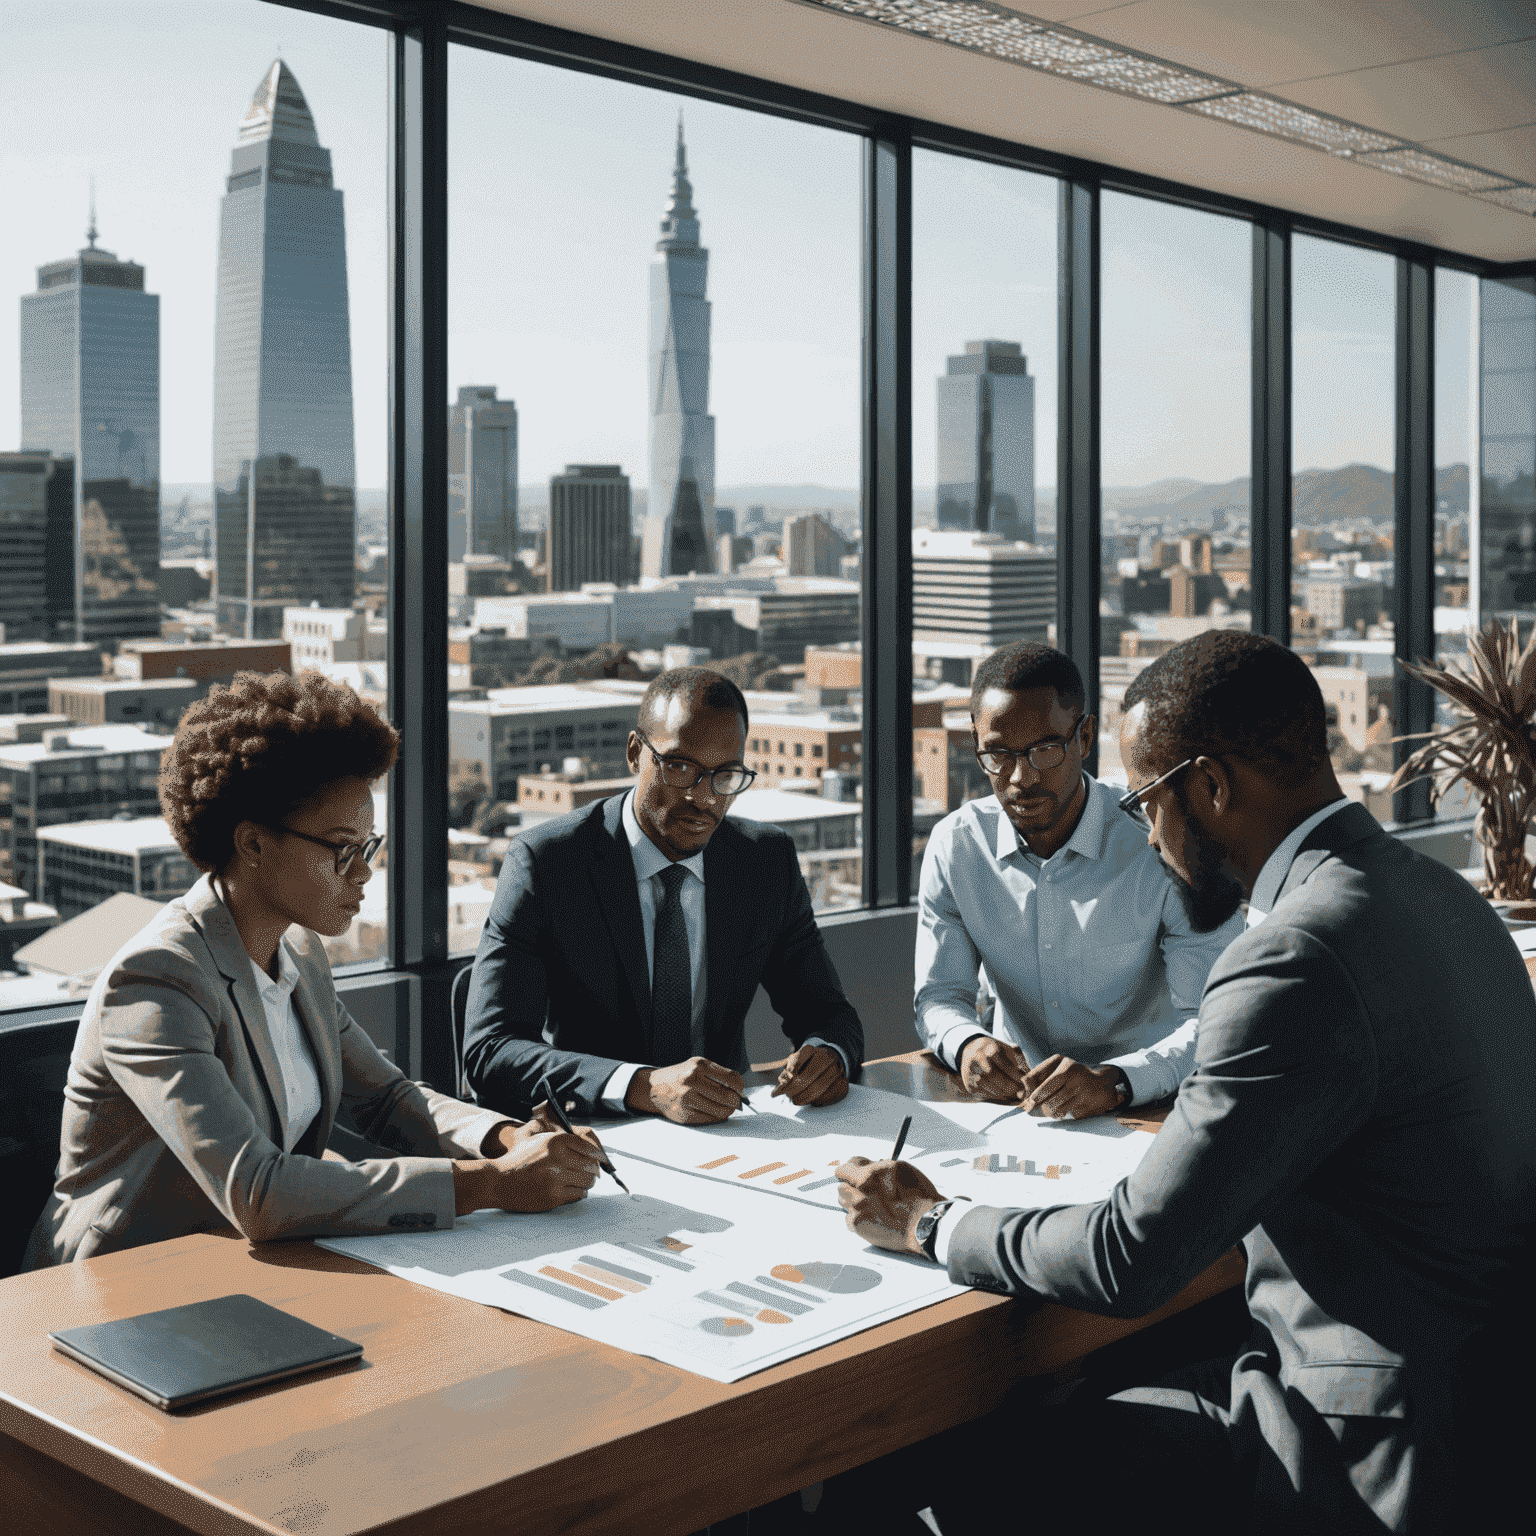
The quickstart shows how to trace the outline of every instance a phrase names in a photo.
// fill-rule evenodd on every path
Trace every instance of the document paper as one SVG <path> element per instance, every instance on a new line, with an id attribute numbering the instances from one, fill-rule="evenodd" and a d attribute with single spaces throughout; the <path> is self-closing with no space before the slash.
<path id="1" fill-rule="evenodd" d="M 913 1116 L 902 1157 L 923 1169 L 941 1191 L 991 1205 L 1036 1207 L 1102 1199 L 1135 1165 L 1153 1140 L 1110 1119 L 1065 1124 L 1041 1121 L 1004 1105 L 924 1103 L 855 1085 L 838 1105 L 804 1110 L 760 1087 L 749 1094 L 755 1108 L 714 1126 L 684 1127 L 650 1116 L 598 1125 L 604 1146 L 634 1196 L 627 1197 L 605 1176 L 583 1201 L 538 1215 L 482 1211 L 459 1219 L 452 1230 L 316 1240 L 320 1245 L 426 1286 L 522 1315 L 729 1383 L 964 1291 L 932 1264 L 870 1246 L 845 1228 L 833 1169 L 852 1156 L 887 1159 L 904 1117 Z"/>

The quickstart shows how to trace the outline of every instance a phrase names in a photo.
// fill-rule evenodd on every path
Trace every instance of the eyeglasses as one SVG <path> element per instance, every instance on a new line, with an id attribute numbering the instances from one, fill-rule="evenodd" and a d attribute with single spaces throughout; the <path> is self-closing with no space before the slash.
<path id="1" fill-rule="evenodd" d="M 638 728 L 635 733 L 651 753 L 657 764 L 662 782 L 669 787 L 684 789 L 692 788 L 708 778 L 713 795 L 726 799 L 743 791 L 757 778 L 756 772 L 742 767 L 724 767 L 712 770 L 704 768 L 688 759 L 673 757 L 663 758 Z"/>
<path id="2" fill-rule="evenodd" d="M 1136 790 L 1132 790 L 1118 800 L 1119 809 L 1143 820 L 1147 820 L 1141 798 L 1153 789 L 1165 783 L 1184 769 L 1192 765 L 1196 759 L 1191 758 L 1185 760 L 1141 788 Z"/>
<path id="3" fill-rule="evenodd" d="M 361 856 L 365 864 L 371 865 L 373 859 L 385 841 L 385 833 L 372 834 L 365 842 L 334 843 L 280 824 L 279 830 L 330 850 L 335 855 L 335 867 L 338 875 L 345 875 L 357 857 Z"/>
<path id="4" fill-rule="evenodd" d="M 1044 771 L 1058 766 L 1064 761 L 1067 747 L 1088 717 L 1086 712 L 1079 716 L 1064 740 L 1038 743 L 1020 752 L 997 749 L 978 750 L 975 755 L 981 767 L 989 775 L 1011 774 L 1019 759 L 1024 757 L 1035 770 Z"/>

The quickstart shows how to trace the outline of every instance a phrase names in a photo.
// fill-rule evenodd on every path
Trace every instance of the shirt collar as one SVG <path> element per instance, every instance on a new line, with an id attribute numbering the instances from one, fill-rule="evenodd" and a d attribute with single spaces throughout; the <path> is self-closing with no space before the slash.
<path id="1" fill-rule="evenodd" d="M 1327 818 L 1352 803 L 1347 797 L 1341 797 L 1313 814 L 1293 829 L 1271 853 L 1255 882 L 1249 901 L 1246 925 L 1251 928 L 1264 920 L 1273 908 L 1296 856 L 1307 836 Z"/>
<path id="2" fill-rule="evenodd" d="M 1053 858 L 1070 851 L 1088 858 L 1099 859 L 1102 855 L 1107 826 L 1105 803 L 1096 780 L 1084 772 L 1082 776 L 1086 794 L 1085 805 L 1073 834 Z M 1006 810 L 998 800 L 999 818 L 996 843 L 996 856 L 1001 863 L 1016 852 L 1035 862 L 1046 862 L 1030 851 L 1027 844 L 1008 818 Z"/>
<path id="3" fill-rule="evenodd" d="M 277 947 L 277 954 L 279 962 L 279 976 L 274 981 L 253 958 L 250 962 L 258 988 L 264 1000 L 276 1003 L 285 1002 L 291 994 L 299 978 L 299 972 L 287 949 L 286 943 L 280 940 Z"/>
<path id="4" fill-rule="evenodd" d="M 703 883 L 705 878 L 703 863 L 704 850 L 682 861 L 671 861 L 655 845 L 640 826 L 634 810 L 635 791 L 631 790 L 625 795 L 621 815 L 622 824 L 630 845 L 637 881 L 648 881 L 675 862 Z"/>

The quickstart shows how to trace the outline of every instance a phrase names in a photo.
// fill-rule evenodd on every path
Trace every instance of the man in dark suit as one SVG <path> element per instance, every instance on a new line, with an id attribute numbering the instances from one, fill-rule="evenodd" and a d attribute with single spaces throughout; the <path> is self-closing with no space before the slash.
<path id="1" fill-rule="evenodd" d="M 738 687 L 716 672 L 688 667 L 663 673 L 645 691 L 627 748 L 634 789 L 554 820 L 512 841 L 479 946 L 469 993 L 464 1048 L 468 1080 L 481 1105 L 532 1107 L 542 1077 L 584 1114 L 651 1112 L 688 1125 L 728 1118 L 742 1101 L 746 1016 L 761 981 L 795 1048 L 775 1089 L 802 1105 L 839 1101 L 862 1061 L 863 1031 L 824 949 L 792 841 L 781 829 L 725 817 L 731 802 L 756 776 L 744 766 L 748 707 Z"/>
<path id="2" fill-rule="evenodd" d="M 1199 1012 L 1195 1069 L 1139 1168 L 1100 1204 L 1016 1211 L 951 1204 L 909 1165 L 855 1161 L 840 1171 L 850 1226 L 876 1242 L 937 1257 L 955 1281 L 1116 1316 L 1140 1316 L 1160 1306 L 1239 1239 L 1246 1247 L 1253 1336 L 1247 1350 L 1108 1397 L 1080 1392 L 1035 1431 L 1001 1420 L 986 1432 L 1009 1433 L 1042 1468 L 1019 1506 L 1043 1521 L 1082 1514 L 1087 1480 L 1113 1467 L 1123 1504 L 1167 1513 L 1183 1531 L 1437 1531 L 1458 1528 L 1471 1487 L 1457 1487 L 1458 1462 L 1485 1439 L 1470 1364 L 1484 1357 L 1522 1283 L 1536 1221 L 1536 1003 L 1521 957 L 1497 915 L 1458 873 L 1413 852 L 1342 795 L 1327 756 L 1323 698 L 1295 654 L 1262 637 L 1223 631 L 1189 640 L 1149 667 L 1127 690 L 1122 753 L 1152 841 L 1179 884 L 1196 928 L 1217 926 L 1249 898 L 1248 928 L 1213 966 Z M 946 1536 L 986 1519 L 986 1490 L 958 1476 L 928 1492 Z"/>

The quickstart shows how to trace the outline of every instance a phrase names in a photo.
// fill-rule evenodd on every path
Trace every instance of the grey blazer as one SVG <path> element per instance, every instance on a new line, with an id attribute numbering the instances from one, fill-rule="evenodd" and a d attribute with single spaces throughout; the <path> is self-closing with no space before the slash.
<path id="1" fill-rule="evenodd" d="M 453 1226 L 455 1211 L 451 1158 L 477 1156 L 486 1130 L 505 1118 L 461 1103 L 409 1080 L 377 1050 L 337 997 L 320 939 L 306 929 L 291 927 L 284 938 L 300 974 L 292 999 L 317 1065 L 323 1106 L 293 1152 L 284 1154 L 286 1100 L 262 1001 L 233 919 L 206 876 L 118 951 L 86 999 L 66 1082 L 60 1161 L 52 1194 L 32 1233 L 25 1268 L 61 1263 L 231 1224 L 252 1241 Z M 341 1103 L 367 1138 L 404 1156 L 353 1163 L 322 1158 Z"/>
<path id="2" fill-rule="evenodd" d="M 1303 843 L 1270 918 L 1235 940 L 1212 969 L 1198 1014 L 1196 1064 L 1145 1161 L 1103 1204 L 1039 1210 L 974 1209 L 957 1221 L 947 1257 L 953 1280 L 1011 1293 L 1030 1293 L 1098 1313 L 1136 1317 L 1157 1308 L 1240 1238 L 1248 1251 L 1248 1307 L 1273 1344 L 1233 1376 L 1233 1418 L 1248 1410 L 1304 1507 L 1338 1489 L 1341 1470 L 1388 1528 L 1422 1528 L 1427 1511 L 1442 1510 L 1455 1465 L 1459 1369 L 1470 1342 L 1520 1280 L 1536 1225 L 1536 995 L 1517 950 L 1492 908 L 1459 876 L 1384 834 L 1364 808 L 1350 807 L 1323 821 Z M 1351 1465 L 1348 1433 L 1316 1434 L 1317 1415 L 1335 1424 L 1356 1416 L 1386 1421 L 1391 1456 Z"/>

